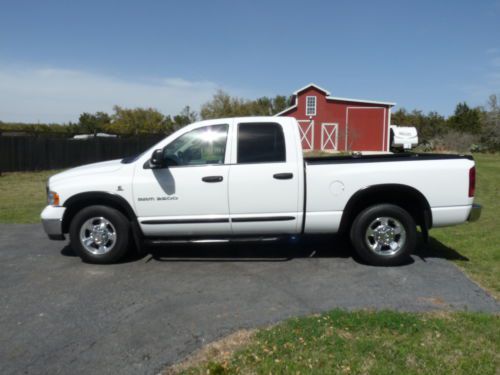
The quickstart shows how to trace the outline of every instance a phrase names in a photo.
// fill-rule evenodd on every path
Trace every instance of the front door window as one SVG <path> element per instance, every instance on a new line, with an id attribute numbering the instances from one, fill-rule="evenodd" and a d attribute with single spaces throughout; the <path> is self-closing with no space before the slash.
<path id="1" fill-rule="evenodd" d="M 215 164 L 224 164 L 228 129 L 228 125 L 214 125 L 196 129 L 182 135 L 165 147 L 164 152 L 164 156 L 168 166 L 185 166 Z"/>

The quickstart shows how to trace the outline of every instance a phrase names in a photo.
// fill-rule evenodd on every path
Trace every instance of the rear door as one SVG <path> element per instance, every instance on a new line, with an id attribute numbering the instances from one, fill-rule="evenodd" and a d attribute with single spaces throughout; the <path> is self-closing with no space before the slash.
<path id="1" fill-rule="evenodd" d="M 296 233 L 299 220 L 299 193 L 303 192 L 299 187 L 299 182 L 303 180 L 299 175 L 299 169 L 296 157 L 297 147 L 287 147 L 284 135 L 288 132 L 290 138 L 292 133 L 289 129 L 284 129 L 279 122 L 238 122 L 236 126 L 236 132 L 233 132 L 233 146 L 232 161 L 229 172 L 229 204 L 232 230 L 233 234 L 267 234 Z"/>

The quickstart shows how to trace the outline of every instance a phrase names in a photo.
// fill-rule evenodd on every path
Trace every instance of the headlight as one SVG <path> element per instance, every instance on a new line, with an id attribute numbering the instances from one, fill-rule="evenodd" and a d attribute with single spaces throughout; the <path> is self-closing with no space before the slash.
<path id="1" fill-rule="evenodd" d="M 48 205 L 55 206 L 59 206 L 60 200 L 59 196 L 56 192 L 50 191 L 49 190 L 47 197 L 47 199 Z"/>

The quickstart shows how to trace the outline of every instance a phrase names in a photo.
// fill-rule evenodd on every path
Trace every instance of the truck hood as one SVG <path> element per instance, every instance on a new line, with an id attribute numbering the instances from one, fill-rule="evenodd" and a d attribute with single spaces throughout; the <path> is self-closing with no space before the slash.
<path id="1" fill-rule="evenodd" d="M 50 177 L 49 184 L 57 183 L 61 181 L 88 175 L 104 174 L 108 173 L 113 172 L 120 169 L 125 165 L 121 163 L 121 159 L 117 159 L 115 160 L 95 163 L 84 165 L 79 167 L 73 168 Z"/>

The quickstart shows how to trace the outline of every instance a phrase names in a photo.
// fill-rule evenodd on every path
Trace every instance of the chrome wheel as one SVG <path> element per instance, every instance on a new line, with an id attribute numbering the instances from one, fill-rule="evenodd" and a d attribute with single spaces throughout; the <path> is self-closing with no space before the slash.
<path id="1" fill-rule="evenodd" d="M 404 227 L 401 222 L 391 217 L 378 217 L 370 223 L 366 230 L 365 237 L 365 241 L 369 248 L 376 254 L 386 256 L 392 256 L 402 249 L 406 241 L 406 232 Z"/>
<path id="2" fill-rule="evenodd" d="M 115 228 L 110 221 L 103 217 L 93 217 L 84 222 L 80 230 L 80 241 L 85 250 L 95 255 L 102 255 L 107 253 L 112 250 L 116 243 L 117 236 Z"/>

